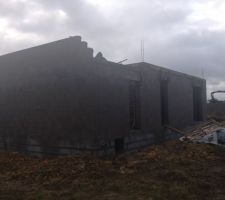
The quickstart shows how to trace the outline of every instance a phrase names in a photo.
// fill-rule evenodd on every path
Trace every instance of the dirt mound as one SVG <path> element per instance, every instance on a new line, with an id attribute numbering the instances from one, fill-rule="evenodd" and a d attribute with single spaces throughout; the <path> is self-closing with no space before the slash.
<path id="1" fill-rule="evenodd" d="M 89 199 L 140 199 L 225 199 L 225 190 L 224 186 L 225 170 L 225 154 L 224 150 L 215 146 L 203 144 L 186 144 L 178 142 L 173 142 L 160 146 L 155 146 L 131 155 L 122 155 L 110 160 L 99 159 L 89 155 L 65 157 L 46 160 L 33 158 L 15 153 L 0 153 L 0 199 Z"/>

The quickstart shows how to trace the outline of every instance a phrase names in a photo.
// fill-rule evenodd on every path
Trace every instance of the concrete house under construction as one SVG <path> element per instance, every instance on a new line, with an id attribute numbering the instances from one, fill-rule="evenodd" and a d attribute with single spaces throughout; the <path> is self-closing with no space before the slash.
<path id="1" fill-rule="evenodd" d="M 99 54 L 93 58 L 93 49 L 87 47 L 87 43 L 82 41 L 80 36 L 76 36 L 9 54 L 0 57 L 0 148 L 5 149 L 41 154 L 71 154 L 86 151 L 99 154 L 120 152 L 137 149 L 154 143 L 161 134 L 163 125 L 167 125 L 177 128 L 184 128 L 206 118 L 206 82 L 202 79 L 146 63 L 139 63 L 127 65 L 123 65 L 107 61 Z"/>

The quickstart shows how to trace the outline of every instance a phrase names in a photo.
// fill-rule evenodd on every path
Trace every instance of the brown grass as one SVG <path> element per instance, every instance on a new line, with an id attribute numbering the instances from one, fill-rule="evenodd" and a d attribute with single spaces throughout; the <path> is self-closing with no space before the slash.
<path id="1" fill-rule="evenodd" d="M 108 160 L 104 160 L 88 156 L 82 156 L 66 157 L 48 160 L 37 159 L 15 153 L 0 153 L 0 199 L 50 200 L 57 199 L 63 200 L 82 199 L 90 199 L 95 200 L 99 199 L 134 200 L 140 199 L 147 200 L 180 200 L 178 199 L 187 200 L 205 200 L 209 199 L 216 200 L 225 199 L 225 189 L 224 185 L 225 175 L 225 151 L 215 146 L 200 144 L 185 144 L 177 142 L 173 142 L 162 146 L 155 146 L 140 152 L 127 156 L 123 155 L 114 159 Z"/>

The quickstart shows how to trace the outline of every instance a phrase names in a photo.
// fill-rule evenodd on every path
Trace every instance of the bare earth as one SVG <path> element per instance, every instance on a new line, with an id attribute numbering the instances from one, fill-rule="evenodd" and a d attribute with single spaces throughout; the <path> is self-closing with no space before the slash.
<path id="1" fill-rule="evenodd" d="M 46 160 L 34 158 L 16 153 L 0 153 L 0 199 L 21 200 L 21 199 L 28 200 L 73 200 L 87 199 L 96 200 L 102 199 L 117 200 L 185 200 L 209 200 L 225 200 L 225 150 L 215 146 L 203 144 L 185 144 L 178 142 L 172 142 L 165 145 L 152 147 L 143 151 L 130 155 L 123 155 L 119 157 L 108 160 L 95 158 L 92 156 L 80 156 L 66 157 Z"/>

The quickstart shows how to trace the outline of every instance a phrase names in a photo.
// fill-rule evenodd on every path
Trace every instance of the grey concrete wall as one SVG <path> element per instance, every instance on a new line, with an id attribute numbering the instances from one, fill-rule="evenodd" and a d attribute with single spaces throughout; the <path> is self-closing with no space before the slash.
<path id="1" fill-rule="evenodd" d="M 205 119 L 206 108 L 205 101 L 205 82 L 206 81 L 145 63 L 125 66 L 110 62 L 93 59 L 93 50 L 87 47 L 87 42 L 81 42 L 81 37 L 73 37 L 67 39 L 6 55 L 0 57 L 0 147 L 16 150 L 37 153 L 41 152 L 51 154 L 79 153 L 84 151 L 114 153 L 114 140 L 121 137 L 125 138 L 125 150 L 130 150 L 154 143 L 155 137 L 162 129 L 161 122 L 160 83 L 161 79 L 168 79 L 169 87 L 169 119 L 172 126 L 182 128 L 193 123 L 193 111 L 192 90 L 193 84 L 202 87 L 203 114 Z M 135 133 L 130 130 L 129 119 L 129 80 L 141 81 L 141 129 Z"/>
<path id="2" fill-rule="evenodd" d="M 137 64 L 128 65 L 141 74 L 142 88 L 142 130 L 145 132 L 153 132 L 157 133 L 161 128 L 161 108 L 160 99 L 161 101 L 160 92 L 160 80 L 168 80 L 168 99 L 169 121 L 169 125 L 181 129 L 191 125 L 195 123 L 193 117 L 193 87 L 197 86 L 202 88 L 202 110 L 203 120 L 206 120 L 206 83 L 203 79 L 177 72 L 157 66 L 146 63 L 137 63 Z"/>
<path id="3" fill-rule="evenodd" d="M 8 147 L 15 147 L 15 150 L 23 150 L 33 141 L 38 145 L 40 145 L 43 152 L 48 152 L 50 147 L 65 146 L 81 149 L 95 150 L 111 140 L 128 134 L 129 129 L 128 90 L 128 82 L 132 79 L 139 79 L 139 76 L 134 72 L 125 70 L 118 64 L 107 62 L 98 62 L 92 57 L 93 50 L 89 49 L 85 43 L 80 41 L 80 38 L 75 37 L 29 49 L 0 57 L 0 133 L 7 138 Z M 53 150 L 56 154 L 60 150 L 56 148 Z"/>
<path id="4" fill-rule="evenodd" d="M 186 77 L 179 76 L 169 75 L 169 111 L 170 125 L 171 125 L 178 128 L 184 128 L 194 123 L 193 114 L 193 87 L 197 86 L 202 88 L 202 102 L 203 116 L 203 120 L 207 119 L 206 118 L 205 110 L 206 98 L 204 94 L 206 93 L 205 88 L 205 81 L 201 80 L 193 79 Z"/>
<path id="5" fill-rule="evenodd" d="M 140 74 L 141 78 L 141 131 L 144 133 L 156 133 L 160 130 L 161 126 L 160 99 L 160 75 L 157 71 L 153 70 L 152 70 L 146 65 L 141 65 L 138 70 Z"/>

